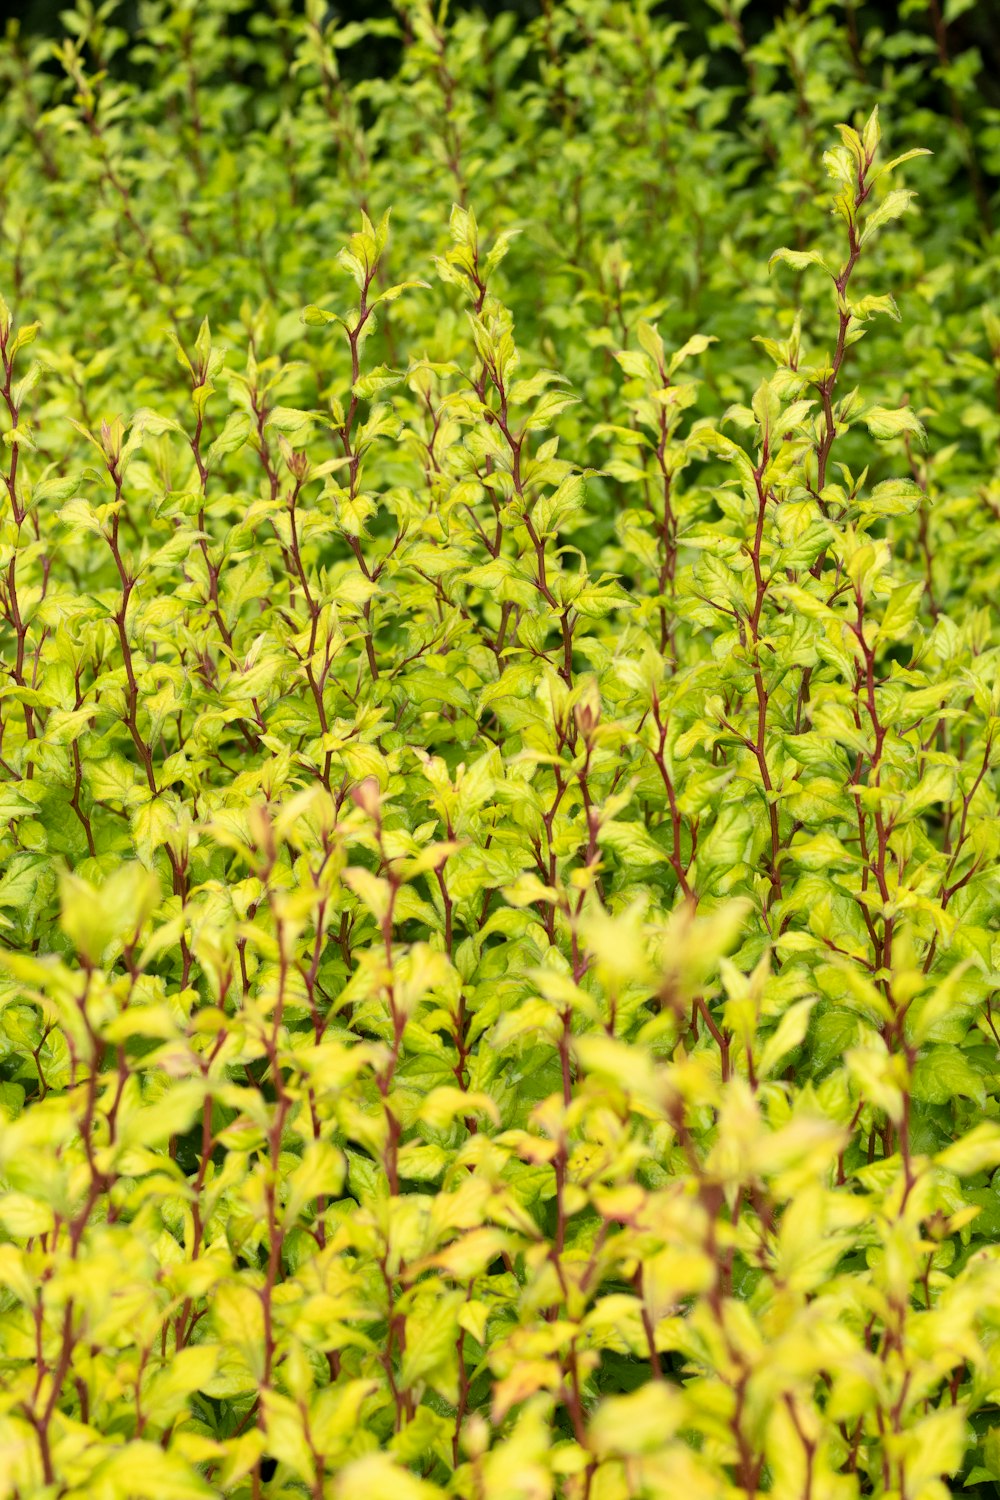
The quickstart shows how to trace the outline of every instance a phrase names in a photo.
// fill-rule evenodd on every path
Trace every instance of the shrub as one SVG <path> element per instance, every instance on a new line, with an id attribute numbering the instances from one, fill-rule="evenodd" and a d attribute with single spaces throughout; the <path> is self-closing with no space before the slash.
<path id="1" fill-rule="evenodd" d="M 3 476 L 0 955 L 0 1493 L 14 1497 L 336 1496 L 338 1500 L 592 1500 L 769 1493 L 791 1500 L 939 1500 L 955 1484 L 1000 1484 L 1000 1258 L 997 984 L 997 403 L 1000 338 L 989 215 L 995 120 L 975 102 L 977 54 L 951 51 L 948 24 L 886 37 L 817 3 L 748 40 L 737 4 L 686 45 L 647 0 L 568 0 L 528 21 L 400 3 L 400 25 L 212 3 L 143 4 L 138 32 L 82 4 L 55 49 L 10 30 L 4 50 Z M 397 73 L 372 77 L 350 49 L 400 46 Z M 919 77 L 926 45 L 938 48 L 940 98 Z M 893 150 L 882 145 L 875 85 L 891 111 Z"/>

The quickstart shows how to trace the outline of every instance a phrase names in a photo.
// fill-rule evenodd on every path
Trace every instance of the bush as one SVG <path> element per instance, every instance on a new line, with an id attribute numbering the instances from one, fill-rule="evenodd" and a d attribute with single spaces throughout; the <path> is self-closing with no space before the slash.
<path id="1" fill-rule="evenodd" d="M 647 0 L 567 0 L 526 21 L 401 2 L 398 23 L 192 1 L 144 5 L 134 34 L 83 3 L 56 47 L 9 29 L 3 66 L 3 474 L 0 955 L 0 1494 L 13 1497 L 337 1496 L 337 1500 L 630 1500 L 635 1497 L 940 1500 L 955 1485 L 1000 1484 L 1000 1176 L 997 822 L 1000 321 L 990 220 L 997 119 L 977 98 L 978 54 L 958 47 L 937 6 L 889 36 L 818 1 L 764 30 L 735 3 L 687 38 Z M 386 77 L 365 65 L 379 47 L 399 60 Z"/>

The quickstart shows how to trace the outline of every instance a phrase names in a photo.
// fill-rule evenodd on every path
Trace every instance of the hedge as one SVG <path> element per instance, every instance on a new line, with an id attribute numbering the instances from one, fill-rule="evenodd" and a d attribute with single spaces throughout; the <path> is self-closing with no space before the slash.
<path id="1" fill-rule="evenodd" d="M 685 30 L 680 8 L 639 0 L 547 0 L 529 18 L 399 0 L 395 19 L 341 20 L 319 0 L 143 0 L 135 14 L 81 0 L 56 41 L 9 29 L 0 54 L 0 340 L 3 492 L 0 540 L 0 1495 L 19 1500 L 301 1496 L 339 1500 L 853 1500 L 928 1500 L 1000 1486 L 1000 1035 L 999 1031 L 1000 331 L 994 217 L 1000 134 L 986 65 L 962 40 L 964 4 L 906 5 L 888 34 L 857 5 L 811 0 L 774 21 L 734 0 Z"/>

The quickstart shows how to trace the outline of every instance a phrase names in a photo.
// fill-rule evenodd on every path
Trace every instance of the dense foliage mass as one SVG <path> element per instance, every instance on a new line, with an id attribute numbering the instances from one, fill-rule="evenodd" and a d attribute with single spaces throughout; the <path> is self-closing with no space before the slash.
<path id="1" fill-rule="evenodd" d="M 560 0 L 527 24 L 401 0 L 398 23 L 338 24 L 321 3 L 145 2 L 133 34 L 83 3 L 56 46 L 10 32 L 0 54 L 2 450 L 0 772 L 0 1496 L 19 1497 L 331 1496 L 339 1500 L 702 1500 L 767 1492 L 786 1500 L 943 1500 L 951 1486 L 1000 1484 L 1000 1036 L 996 1027 L 1000 321 L 990 201 L 1000 130 L 977 94 L 978 57 L 952 41 L 964 7 L 911 4 L 892 37 L 820 0 L 759 33 L 736 0 L 699 36 L 648 0 Z M 395 77 L 369 76 L 372 44 L 399 54 Z"/>

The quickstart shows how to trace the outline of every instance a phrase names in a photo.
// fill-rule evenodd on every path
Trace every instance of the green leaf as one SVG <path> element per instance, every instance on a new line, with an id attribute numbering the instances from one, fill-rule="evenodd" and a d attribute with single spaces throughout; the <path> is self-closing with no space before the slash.
<path id="1" fill-rule="evenodd" d="M 94 1493 L 126 1494 L 148 1500 L 200 1500 L 213 1494 L 213 1490 L 197 1472 L 177 1454 L 165 1452 L 157 1443 L 133 1440 L 127 1443 L 99 1466 L 90 1481 Z"/>
<path id="2" fill-rule="evenodd" d="M 876 406 L 867 409 L 863 415 L 870 432 L 877 438 L 887 440 L 909 433 L 914 434 L 921 443 L 925 440 L 925 430 L 916 415 L 907 407 L 894 409 Z"/>
<path id="3" fill-rule="evenodd" d="M 983 1078 L 960 1049 L 954 1046 L 941 1045 L 929 1048 L 917 1061 L 913 1071 L 912 1090 L 914 1098 L 933 1104 L 947 1104 L 957 1097 L 967 1097 L 975 1100 L 981 1104 L 985 1102 L 985 1087 Z"/>

